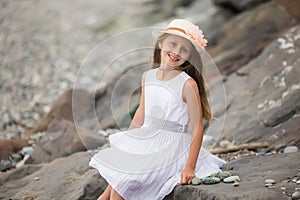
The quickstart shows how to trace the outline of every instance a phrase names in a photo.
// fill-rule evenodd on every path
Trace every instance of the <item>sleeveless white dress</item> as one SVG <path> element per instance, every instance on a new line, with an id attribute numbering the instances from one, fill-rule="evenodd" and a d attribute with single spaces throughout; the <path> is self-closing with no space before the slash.
<path id="1" fill-rule="evenodd" d="M 148 71 L 145 78 L 145 113 L 144 124 L 139 128 L 135 128 L 130 130 L 119 132 L 109 136 L 109 139 L 111 147 L 101 150 L 91 158 L 89 165 L 97 169 L 102 177 L 126 200 L 160 200 L 170 193 L 179 182 L 189 154 L 189 148 L 192 137 L 192 133 L 187 104 L 182 99 L 182 92 L 185 81 L 191 78 L 187 73 L 182 72 L 170 80 L 164 82 L 156 78 L 157 68 Z M 211 154 L 202 147 L 199 154 L 195 171 L 197 177 L 202 178 L 221 171 L 220 167 L 226 162 L 221 159 Z"/>

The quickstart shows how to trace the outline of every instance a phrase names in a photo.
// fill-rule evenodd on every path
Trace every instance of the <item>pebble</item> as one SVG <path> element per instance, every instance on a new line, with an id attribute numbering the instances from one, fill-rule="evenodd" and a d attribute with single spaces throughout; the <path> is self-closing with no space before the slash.
<path id="1" fill-rule="evenodd" d="M 271 179 L 266 179 L 265 182 L 265 184 L 275 184 L 277 182 L 275 180 Z"/>
<path id="2" fill-rule="evenodd" d="M 235 181 L 233 184 L 234 187 L 236 187 L 240 185 L 239 181 Z"/>
<path id="3" fill-rule="evenodd" d="M 286 190 L 286 188 L 284 187 L 279 188 L 282 190 Z"/>
<path id="4" fill-rule="evenodd" d="M 34 180 L 37 181 L 41 179 L 39 177 L 35 177 Z"/>
<path id="5" fill-rule="evenodd" d="M 283 152 L 286 153 L 293 153 L 298 152 L 298 147 L 296 146 L 289 146 L 285 147 L 285 148 Z"/>
<path id="6" fill-rule="evenodd" d="M 223 181 L 226 183 L 232 183 L 236 180 L 239 179 L 239 176 L 232 176 L 225 178 Z"/>
<path id="7" fill-rule="evenodd" d="M 296 200 L 300 199 L 300 192 L 299 191 L 295 191 L 297 192 L 292 193 L 292 200 Z"/>
<path id="8" fill-rule="evenodd" d="M 201 179 L 197 177 L 194 177 L 192 180 L 192 185 L 197 185 L 201 184 Z"/>
<path id="9" fill-rule="evenodd" d="M 11 162 L 12 161 L 6 160 L 1 160 L 0 163 L 0 170 L 1 172 L 4 171 L 11 169 L 13 166 Z"/>
<path id="10" fill-rule="evenodd" d="M 23 147 L 22 151 L 21 152 L 25 155 L 26 154 L 31 155 L 34 149 L 32 148 L 34 147 L 29 146 L 27 147 Z"/>
<path id="11" fill-rule="evenodd" d="M 202 181 L 203 184 L 215 184 L 220 182 L 221 180 L 219 178 L 215 177 L 210 177 L 208 178 L 203 178 Z"/>
<path id="12" fill-rule="evenodd" d="M 228 177 L 232 176 L 232 172 L 228 171 L 224 171 L 220 173 L 219 172 L 218 177 L 222 180 L 223 180 Z"/>

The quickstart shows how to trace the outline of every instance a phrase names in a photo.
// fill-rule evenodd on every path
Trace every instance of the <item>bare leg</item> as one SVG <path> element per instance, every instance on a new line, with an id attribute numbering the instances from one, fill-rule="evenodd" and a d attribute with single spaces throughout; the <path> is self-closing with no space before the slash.
<path id="1" fill-rule="evenodd" d="M 124 200 L 113 188 L 111 189 L 110 200 Z"/>
<path id="2" fill-rule="evenodd" d="M 110 200 L 110 196 L 112 187 L 109 185 L 108 185 L 104 192 L 99 196 L 97 200 Z"/>

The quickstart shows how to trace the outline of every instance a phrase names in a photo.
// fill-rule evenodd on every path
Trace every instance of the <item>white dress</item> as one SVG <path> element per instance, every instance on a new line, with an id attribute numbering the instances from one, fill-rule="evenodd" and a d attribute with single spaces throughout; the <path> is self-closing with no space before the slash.
<path id="1" fill-rule="evenodd" d="M 160 200 L 170 193 L 179 182 L 189 154 L 189 147 L 191 142 L 192 134 L 187 104 L 182 99 L 182 92 L 185 81 L 191 77 L 183 71 L 171 80 L 166 81 L 162 81 L 156 78 L 157 67 L 148 71 L 145 78 L 145 115 L 144 124 L 139 128 L 135 128 L 130 130 L 119 132 L 109 136 L 111 147 L 102 150 L 92 157 L 89 165 L 97 169 L 102 177 L 126 200 Z M 219 167 L 226 162 L 213 155 L 201 147 L 195 171 L 197 177 L 202 178 L 221 171 Z"/>

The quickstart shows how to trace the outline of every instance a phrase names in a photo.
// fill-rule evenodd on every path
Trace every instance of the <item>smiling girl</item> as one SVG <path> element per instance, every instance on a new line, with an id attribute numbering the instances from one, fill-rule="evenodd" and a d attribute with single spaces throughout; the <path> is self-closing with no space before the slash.
<path id="1" fill-rule="evenodd" d="M 202 65 L 200 53 L 206 45 L 202 32 L 198 27 L 188 21 L 181 19 L 175 19 L 163 31 L 155 32 L 156 42 L 154 51 L 152 69 L 143 73 L 141 82 L 142 88 L 140 104 L 127 131 L 116 133 L 109 137 L 111 147 L 98 152 L 90 161 L 90 165 L 98 170 L 101 175 L 109 184 L 98 200 L 117 200 L 121 199 L 136 200 L 161 200 L 173 190 L 177 184 L 190 184 L 195 176 L 202 178 L 220 172 L 220 168 L 225 162 L 201 147 L 203 138 L 203 119 L 209 122 L 211 118 L 211 112 L 207 97 L 204 79 L 201 73 Z"/>

